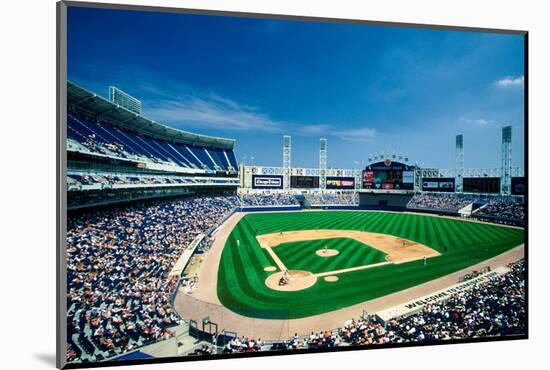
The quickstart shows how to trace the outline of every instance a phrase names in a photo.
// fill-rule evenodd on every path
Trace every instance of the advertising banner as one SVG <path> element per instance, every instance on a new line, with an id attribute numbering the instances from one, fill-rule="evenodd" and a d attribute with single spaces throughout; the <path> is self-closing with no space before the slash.
<path id="1" fill-rule="evenodd" d="M 422 183 L 422 191 L 447 192 L 454 192 L 455 183 L 454 178 L 423 178 Z"/>
<path id="2" fill-rule="evenodd" d="M 355 187 L 355 179 L 352 177 L 327 177 L 326 180 L 326 188 L 329 189 L 354 189 Z"/>
<path id="3" fill-rule="evenodd" d="M 252 175 L 252 187 L 255 189 L 283 189 L 283 177 L 278 175 Z"/>

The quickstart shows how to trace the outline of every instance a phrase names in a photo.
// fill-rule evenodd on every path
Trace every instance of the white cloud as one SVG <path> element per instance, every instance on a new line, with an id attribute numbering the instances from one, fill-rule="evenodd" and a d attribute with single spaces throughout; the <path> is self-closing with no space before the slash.
<path id="1" fill-rule="evenodd" d="M 344 130 L 332 131 L 332 135 L 336 136 L 345 141 L 360 142 L 368 141 L 376 137 L 376 128 L 359 128 L 357 129 Z"/>
<path id="2" fill-rule="evenodd" d="M 215 94 L 209 94 L 203 97 L 186 95 L 178 99 L 158 101 L 150 105 L 146 110 L 148 116 L 162 122 L 168 122 L 182 125 L 186 125 L 202 127 L 210 127 L 218 129 L 231 130 L 256 130 L 272 132 L 280 132 L 282 123 L 271 119 L 268 115 L 258 112 L 255 108 L 240 104 L 230 99 L 225 98 Z"/>
<path id="3" fill-rule="evenodd" d="M 376 136 L 376 130 L 372 128 L 356 128 L 347 130 L 340 125 L 326 124 L 303 124 L 274 120 L 267 114 L 263 113 L 259 107 L 242 104 L 226 97 L 210 92 L 186 91 L 182 94 L 167 92 L 157 89 L 156 94 L 160 98 L 147 101 L 147 105 L 144 110 L 147 116 L 159 122 L 172 124 L 184 129 L 188 127 L 200 128 L 207 127 L 220 130 L 243 131 L 259 131 L 275 133 L 291 133 L 302 136 L 331 136 L 347 141 L 360 142 L 369 140 Z"/>
<path id="4" fill-rule="evenodd" d="M 304 136 L 317 136 L 336 137 L 342 140 L 348 141 L 359 142 L 368 141 L 376 136 L 376 130 L 373 128 L 359 128 L 346 130 L 340 126 L 325 124 L 310 124 L 298 128 L 297 133 Z"/>
<path id="5" fill-rule="evenodd" d="M 508 76 L 504 78 L 497 81 L 496 80 L 496 85 L 499 87 L 503 87 L 503 88 L 507 87 L 522 86 L 524 85 L 524 76 L 515 77 L 509 76 Z"/>
<path id="6" fill-rule="evenodd" d="M 476 118 L 460 117 L 459 121 L 465 123 L 474 125 L 485 126 L 487 125 L 496 123 L 496 121 L 482 118 Z"/>
<path id="7" fill-rule="evenodd" d="M 298 132 L 300 135 L 309 136 L 326 135 L 330 135 L 330 132 L 334 129 L 334 125 L 324 124 L 308 124 L 310 125 L 305 125 L 298 128 Z"/>

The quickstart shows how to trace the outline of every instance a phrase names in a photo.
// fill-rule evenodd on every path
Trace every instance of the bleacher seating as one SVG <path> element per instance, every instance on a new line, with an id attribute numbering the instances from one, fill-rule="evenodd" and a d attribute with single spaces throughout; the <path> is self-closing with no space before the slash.
<path id="1" fill-rule="evenodd" d="M 354 206 L 359 204 L 359 198 L 357 193 L 353 192 L 313 192 L 308 194 L 304 194 L 311 206 L 330 205 L 335 205 Z"/>
<path id="2" fill-rule="evenodd" d="M 471 216 L 488 216 L 496 219 L 525 220 L 525 208 L 523 198 L 519 197 L 494 195 L 458 194 L 435 193 L 431 194 L 416 194 L 409 202 L 406 208 L 413 209 L 420 209 L 438 211 L 458 212 L 461 209 L 471 204 L 476 206 Z"/>
<path id="3" fill-rule="evenodd" d="M 525 207 L 524 203 L 522 199 L 491 199 L 485 206 L 480 208 L 477 213 L 478 215 L 489 216 L 494 216 L 511 219 L 518 219 L 522 220 L 525 219 Z"/>
<path id="4" fill-rule="evenodd" d="M 240 195 L 241 201 L 243 207 L 261 207 L 284 206 L 298 206 L 299 202 L 295 199 L 293 195 L 287 193 L 281 192 L 276 192 L 274 193 L 244 193 Z"/>
<path id="5" fill-rule="evenodd" d="M 226 177 L 191 177 L 171 175 L 135 174 L 126 174 L 101 172 L 87 173 L 75 171 L 70 171 L 67 175 L 67 184 L 77 186 L 81 185 L 86 186 L 100 184 L 104 186 L 110 186 L 114 185 L 124 187 L 127 185 L 141 185 L 145 186 L 149 185 L 175 185 L 194 184 L 196 185 L 205 183 L 214 184 L 238 184 L 238 178 Z"/>
<path id="6" fill-rule="evenodd" d="M 474 202 L 478 198 L 472 195 L 452 194 L 429 194 L 417 194 L 411 199 L 407 205 L 407 208 L 412 209 L 421 209 L 439 211 L 443 211 L 456 212 Z"/>

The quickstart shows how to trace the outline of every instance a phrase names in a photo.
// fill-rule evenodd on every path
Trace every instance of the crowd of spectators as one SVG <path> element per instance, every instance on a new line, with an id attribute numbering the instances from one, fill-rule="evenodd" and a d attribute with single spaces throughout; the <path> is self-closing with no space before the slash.
<path id="1" fill-rule="evenodd" d="M 97 360 L 115 355 L 172 335 L 169 328 L 180 323 L 180 319 L 170 306 L 170 296 L 177 283 L 177 279 L 168 279 L 167 275 L 182 252 L 198 234 L 205 233 L 219 224 L 223 219 L 238 204 L 236 196 L 222 197 L 211 196 L 152 202 L 118 208 L 96 210 L 92 212 L 68 217 L 67 242 L 67 313 L 68 337 L 67 358 L 71 361 Z"/>
<path id="2" fill-rule="evenodd" d="M 223 348 L 222 353 L 225 354 L 240 353 L 244 353 L 257 352 L 262 350 L 263 344 L 262 340 L 260 339 L 257 340 L 248 338 L 243 336 L 244 337 L 235 337 L 231 339 L 227 342 Z"/>
<path id="3" fill-rule="evenodd" d="M 309 336 L 299 336 L 297 333 L 287 341 L 280 341 L 271 343 L 270 345 L 264 346 L 263 350 L 277 351 L 282 350 L 292 350 L 312 348 L 328 348 L 341 346 L 342 342 L 341 339 L 337 332 L 326 330 L 327 331 L 313 332 L 313 330 Z"/>
<path id="4" fill-rule="evenodd" d="M 475 270 L 468 273 L 459 277 L 459 282 L 463 282 L 471 280 L 483 274 L 491 271 L 491 267 L 490 266 L 486 266 L 479 269 L 480 270 Z"/>
<path id="5" fill-rule="evenodd" d="M 217 350 L 216 346 L 204 343 L 205 344 L 202 344 L 197 348 L 192 351 L 192 352 L 187 355 L 189 356 L 194 356 L 209 355 L 213 355 L 217 354 Z"/>
<path id="6" fill-rule="evenodd" d="M 80 143 L 92 152 L 97 152 L 108 155 L 114 155 L 125 158 L 130 158 L 129 154 L 124 150 L 124 146 L 122 144 L 114 142 L 108 142 L 104 141 L 97 137 L 95 133 L 92 133 L 87 135 L 85 139 Z"/>
<path id="7" fill-rule="evenodd" d="M 313 193 L 305 194 L 306 198 L 311 205 L 358 205 L 359 201 L 358 194 L 354 192 L 317 192 Z"/>
<path id="8" fill-rule="evenodd" d="M 470 204 L 476 200 L 475 196 L 468 195 L 446 194 L 415 194 L 407 205 L 407 208 L 416 209 L 420 209 L 435 210 L 456 212 Z"/>
<path id="9" fill-rule="evenodd" d="M 526 315 L 525 302 L 525 265 L 523 259 L 509 266 L 511 271 L 503 275 L 491 278 L 488 282 L 474 285 L 471 289 L 453 295 L 447 300 L 426 305 L 420 312 L 407 317 L 392 320 L 388 325 L 384 326 L 371 319 L 347 322 L 342 329 L 343 340 L 353 345 L 360 345 L 413 342 L 498 336 L 524 334 L 526 329 L 525 324 Z"/>
<path id="10" fill-rule="evenodd" d="M 152 175 L 148 174 L 144 175 L 132 174 L 86 173 L 69 173 L 67 176 L 67 185 L 77 186 L 78 185 L 90 185 L 101 184 L 106 187 L 109 187 L 113 185 L 141 185 L 145 186 L 178 185 L 192 184 L 209 183 L 224 183 L 228 181 L 226 179 L 186 177 L 167 175 Z"/>
<path id="11" fill-rule="evenodd" d="M 243 193 L 240 195 L 243 207 L 258 207 L 281 206 L 290 206 L 299 205 L 299 202 L 295 199 L 293 195 L 285 192 L 275 192 L 271 193 Z"/>
<path id="12" fill-rule="evenodd" d="M 489 196 L 484 196 L 468 194 L 450 194 L 438 193 L 426 194 L 417 194 L 407 203 L 407 208 L 412 209 L 420 209 L 456 212 L 472 203 L 482 203 L 481 207 L 474 210 L 473 215 L 480 216 L 486 216 L 506 219 L 519 220 L 524 220 L 525 216 L 525 208 L 523 199 L 515 197 Z"/>
<path id="13" fill-rule="evenodd" d="M 521 220 L 525 220 L 525 206 L 523 201 L 519 199 L 511 199 L 513 198 L 506 199 L 491 199 L 486 206 L 480 208 L 476 214 L 480 215 L 491 216 L 495 216 L 510 219 Z"/>

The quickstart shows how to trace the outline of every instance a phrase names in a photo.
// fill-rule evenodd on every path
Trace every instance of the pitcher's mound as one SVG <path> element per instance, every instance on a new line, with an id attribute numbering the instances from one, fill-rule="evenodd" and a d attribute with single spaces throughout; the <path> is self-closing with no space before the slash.
<path id="1" fill-rule="evenodd" d="M 264 271 L 268 272 L 272 272 L 277 270 L 277 268 L 273 266 L 268 266 L 264 268 Z"/>
<path id="2" fill-rule="evenodd" d="M 326 282 L 335 282 L 339 280 L 340 279 L 336 276 L 328 276 L 324 277 L 324 279 Z"/>
<path id="3" fill-rule="evenodd" d="M 321 249 L 316 251 L 316 254 L 321 257 L 330 257 L 335 256 L 339 254 L 339 251 L 334 249 Z"/>
<path id="4" fill-rule="evenodd" d="M 270 289 L 282 291 L 297 291 L 301 290 L 306 289 L 314 285 L 317 279 L 315 275 L 308 271 L 296 270 L 288 270 L 289 278 L 288 284 L 284 285 L 279 285 L 279 281 L 283 276 L 283 272 L 278 272 L 271 275 L 265 280 L 265 283 Z"/>

